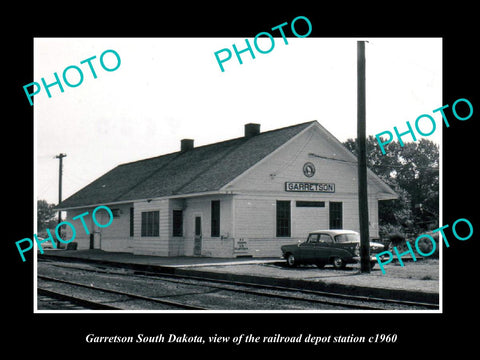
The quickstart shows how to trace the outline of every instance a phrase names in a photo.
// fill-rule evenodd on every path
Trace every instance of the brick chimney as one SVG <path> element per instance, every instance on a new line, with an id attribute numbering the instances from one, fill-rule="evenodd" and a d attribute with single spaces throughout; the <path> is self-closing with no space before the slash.
<path id="1" fill-rule="evenodd" d="M 181 152 L 183 152 L 191 150 L 194 148 L 194 140 L 192 139 L 182 139 L 181 142 Z"/>
<path id="2" fill-rule="evenodd" d="M 260 134 L 260 124 L 252 123 L 247 123 L 249 124 L 245 124 L 245 135 L 244 133 L 245 138 L 250 138 L 259 134 Z"/>

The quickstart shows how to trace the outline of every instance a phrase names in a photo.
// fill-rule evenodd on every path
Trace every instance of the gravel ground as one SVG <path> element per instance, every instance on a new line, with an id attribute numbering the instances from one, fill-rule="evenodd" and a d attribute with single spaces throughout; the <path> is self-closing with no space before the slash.
<path id="1" fill-rule="evenodd" d="M 415 262 L 412 261 L 404 262 L 405 266 L 401 267 L 399 263 L 385 265 L 385 274 L 376 266 L 370 274 L 360 274 L 360 265 L 356 264 L 347 266 L 345 270 L 336 270 L 328 266 L 323 269 L 319 269 L 315 266 L 302 266 L 295 268 L 288 268 L 284 265 L 268 264 L 255 264 L 204 266 L 196 268 L 189 268 L 205 271 L 264 276 L 276 278 L 286 278 L 307 280 L 316 282 L 335 283 L 346 285 L 353 285 L 369 287 L 377 287 L 391 289 L 401 289 L 437 293 L 439 292 L 439 263 L 438 259 L 425 259 Z"/>

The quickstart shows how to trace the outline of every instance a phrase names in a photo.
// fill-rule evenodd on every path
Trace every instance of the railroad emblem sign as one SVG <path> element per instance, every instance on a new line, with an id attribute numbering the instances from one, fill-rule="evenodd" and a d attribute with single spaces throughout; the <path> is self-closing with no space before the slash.
<path id="1" fill-rule="evenodd" d="M 309 162 L 308 162 L 304 164 L 303 168 L 303 172 L 306 177 L 313 177 L 313 176 L 315 173 L 315 167 L 313 163 Z"/>

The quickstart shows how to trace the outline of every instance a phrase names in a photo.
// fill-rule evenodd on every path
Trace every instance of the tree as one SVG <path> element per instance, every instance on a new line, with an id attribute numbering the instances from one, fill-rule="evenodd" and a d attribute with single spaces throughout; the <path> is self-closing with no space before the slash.
<path id="1" fill-rule="evenodd" d="M 367 139 L 367 166 L 386 183 L 399 195 L 398 199 L 379 202 L 379 218 L 380 236 L 396 232 L 407 236 L 411 234 L 415 234 L 438 227 L 439 205 L 439 147 L 431 141 L 425 139 L 415 142 L 405 143 L 403 147 L 397 142 L 389 143 L 385 156 L 381 151 L 374 136 L 370 135 Z M 356 157 L 357 149 L 356 140 L 348 139 L 344 144 Z"/>
<path id="2" fill-rule="evenodd" d="M 50 204 L 45 200 L 37 200 L 37 233 L 41 232 L 48 228 L 56 227 L 56 211 L 54 210 L 55 204 Z"/>
<path id="3" fill-rule="evenodd" d="M 411 197 L 411 209 L 413 213 L 415 221 L 419 228 L 429 230 L 438 227 L 439 207 L 439 151 L 438 146 L 429 140 L 422 139 L 417 142 L 406 143 L 400 153 L 402 166 L 397 171 L 397 179 L 399 186 L 407 191 Z"/>

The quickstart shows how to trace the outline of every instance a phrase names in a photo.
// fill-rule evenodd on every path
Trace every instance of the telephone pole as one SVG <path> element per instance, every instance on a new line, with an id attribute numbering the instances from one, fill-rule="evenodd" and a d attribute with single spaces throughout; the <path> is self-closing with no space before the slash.
<path id="1" fill-rule="evenodd" d="M 357 132 L 358 154 L 358 188 L 359 210 L 360 240 L 360 257 L 361 273 L 370 273 L 370 256 L 369 233 L 369 221 L 368 204 L 367 181 L 366 152 L 366 107 L 365 84 L 365 41 L 357 41 Z"/>
<path id="2" fill-rule="evenodd" d="M 55 156 L 55 158 L 59 159 L 59 198 L 58 203 L 60 204 L 62 200 L 62 184 L 63 158 L 67 156 L 66 154 L 60 153 L 60 154 Z M 61 219 L 61 211 L 59 211 L 58 216 L 58 222 L 59 224 L 62 220 Z"/>

